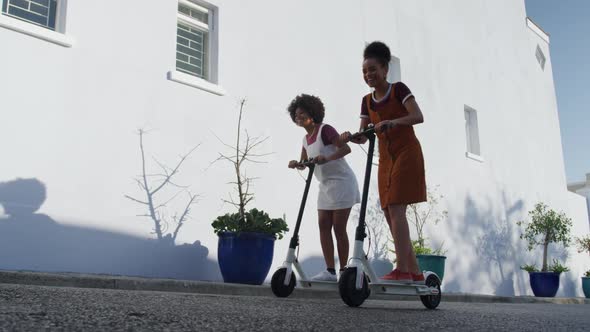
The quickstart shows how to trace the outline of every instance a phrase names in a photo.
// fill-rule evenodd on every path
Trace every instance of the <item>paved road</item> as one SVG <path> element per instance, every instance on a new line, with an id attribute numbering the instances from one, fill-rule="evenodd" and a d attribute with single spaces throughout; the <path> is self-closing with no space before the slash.
<path id="1" fill-rule="evenodd" d="M 361 308 L 349 308 L 337 299 L 280 299 L 268 297 L 228 296 L 181 293 L 50 287 L 0 284 L 0 330 L 27 331 L 44 329 L 57 330 L 93 330 L 110 331 L 119 330 L 164 331 L 168 330 L 219 331 L 330 331 L 356 330 L 361 331 L 409 331 L 430 330 L 471 331 L 475 330 L 534 331 L 587 331 L 590 324 L 590 306 L 581 304 L 508 304 L 442 303 L 438 310 L 425 310 L 420 302 L 366 300 Z"/>

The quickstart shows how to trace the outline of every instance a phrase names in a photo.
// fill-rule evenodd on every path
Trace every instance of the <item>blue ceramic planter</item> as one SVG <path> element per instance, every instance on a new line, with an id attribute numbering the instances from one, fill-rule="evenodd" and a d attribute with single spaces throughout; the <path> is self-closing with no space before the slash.
<path id="1" fill-rule="evenodd" d="M 538 297 L 554 297 L 557 292 L 559 287 L 560 273 L 552 272 L 529 272 L 530 281 L 530 285 L 535 296 Z"/>
<path id="2" fill-rule="evenodd" d="M 272 263 L 275 237 L 272 234 L 243 232 L 239 233 L 229 232 L 220 232 L 218 235 L 218 261 L 221 273 L 225 282 L 230 283 L 250 284 L 259 285 L 263 283 L 268 273 Z"/>

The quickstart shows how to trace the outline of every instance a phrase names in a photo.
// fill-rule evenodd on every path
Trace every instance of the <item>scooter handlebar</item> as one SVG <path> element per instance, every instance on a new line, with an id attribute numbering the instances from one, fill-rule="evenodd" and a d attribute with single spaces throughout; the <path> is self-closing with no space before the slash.
<path id="1" fill-rule="evenodd" d="M 369 124 L 368 127 L 363 130 L 353 134 L 351 134 L 350 139 L 351 140 L 356 139 L 362 136 L 366 136 L 368 139 L 368 136 L 375 133 L 375 129 L 373 124 Z"/>
<path id="2" fill-rule="evenodd" d="M 317 161 L 313 158 L 309 158 L 311 159 L 304 160 L 300 162 L 295 166 L 297 167 L 309 167 L 315 164 L 316 162 Z"/>

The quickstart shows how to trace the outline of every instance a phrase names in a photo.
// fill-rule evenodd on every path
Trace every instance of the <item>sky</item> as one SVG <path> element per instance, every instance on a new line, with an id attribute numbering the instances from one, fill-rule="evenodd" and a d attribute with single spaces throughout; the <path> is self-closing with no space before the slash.
<path id="1" fill-rule="evenodd" d="M 545 31 L 550 35 L 550 55 L 552 66 L 558 106 L 565 167 L 568 183 L 581 181 L 585 180 L 585 174 L 590 172 L 590 92 L 584 84 L 585 80 L 590 78 L 590 0 L 525 0 L 527 15 Z"/>

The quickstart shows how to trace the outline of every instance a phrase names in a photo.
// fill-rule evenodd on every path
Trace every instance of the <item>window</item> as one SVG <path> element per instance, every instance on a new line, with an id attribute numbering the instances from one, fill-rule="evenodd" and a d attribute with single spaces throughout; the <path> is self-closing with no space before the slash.
<path id="1" fill-rule="evenodd" d="M 478 124 L 477 114 L 476 110 L 469 107 L 465 106 L 464 110 L 465 122 L 466 135 L 467 149 L 467 156 L 477 160 L 482 161 L 481 156 L 479 137 L 479 133 Z"/>
<path id="2" fill-rule="evenodd" d="M 394 56 L 392 56 L 390 61 L 389 64 L 389 70 L 387 76 L 387 81 L 392 83 L 401 81 L 401 66 L 400 59 Z"/>
<path id="3" fill-rule="evenodd" d="M 2 4 L 2 13 L 0 16 L 0 27 L 6 28 L 15 31 L 57 44 L 68 47 L 72 46 L 73 42 L 72 38 L 65 34 L 65 20 L 66 16 L 67 0 L 0 0 Z"/>
<path id="4" fill-rule="evenodd" d="M 169 79 L 218 94 L 224 93 L 217 83 L 217 34 L 216 23 L 217 9 L 210 5 L 200 1 L 178 0 L 175 71 L 169 73 Z"/>
<path id="5" fill-rule="evenodd" d="M 209 33 L 209 15 L 207 9 L 189 2 L 187 3 L 180 2 L 178 8 L 178 12 L 176 58 L 176 67 L 179 71 L 205 79 L 209 79 L 208 68 L 207 64 L 209 53 L 208 45 Z"/>
<path id="6" fill-rule="evenodd" d="M 539 45 L 538 44 L 536 50 L 535 54 L 536 58 L 542 69 L 544 69 L 545 64 L 546 60 L 545 56 L 541 49 Z"/>
<path id="7" fill-rule="evenodd" d="M 56 30 L 57 6 L 57 0 L 4 0 L 3 3 L 2 14 L 9 16 L 34 24 L 38 25 L 51 30 Z"/>

